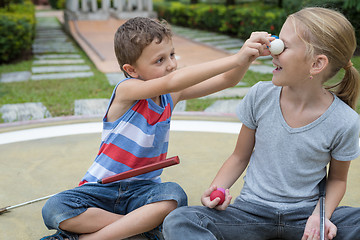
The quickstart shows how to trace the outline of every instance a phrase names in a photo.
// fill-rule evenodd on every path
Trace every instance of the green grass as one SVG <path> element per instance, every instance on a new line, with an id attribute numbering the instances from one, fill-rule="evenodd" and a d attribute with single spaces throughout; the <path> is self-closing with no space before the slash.
<path id="1" fill-rule="evenodd" d="M 213 104 L 217 99 L 191 99 L 186 101 L 186 110 L 189 111 L 201 111 L 205 110 L 205 109 Z"/>
<path id="2" fill-rule="evenodd" d="M 4 73 L 20 71 L 30 71 L 31 69 L 32 61 L 34 60 L 30 59 L 32 60 L 27 60 L 15 63 L 9 64 L 0 64 L 0 73 Z"/>
<path id="3" fill-rule="evenodd" d="M 104 98 L 110 98 L 113 88 L 108 82 L 106 77 L 103 73 L 99 71 L 82 50 L 77 46 L 79 53 L 85 61 L 86 65 L 90 66 L 91 70 L 94 74 L 94 76 L 86 78 L 63 79 L 55 80 L 40 80 L 36 81 L 30 80 L 26 82 L 0 83 L 0 105 L 30 102 L 42 102 L 47 108 L 53 117 L 72 115 L 74 114 L 74 100 L 79 99 Z M 22 71 L 31 71 L 31 68 L 33 59 L 13 64 L 0 65 L 0 73 Z"/>
<path id="4" fill-rule="evenodd" d="M 84 79 L 77 79 L 38 81 L 30 81 L 26 84 L 20 83 L 3 84 L 0 91 L 0 104 L 7 104 L 31 102 L 42 102 L 48 109 L 53 116 L 73 115 L 74 106 L 74 102 L 76 99 L 99 98 L 109 98 L 111 94 L 112 89 L 106 81 L 104 76 L 99 74 L 95 74 L 95 77 Z"/>
<path id="5" fill-rule="evenodd" d="M 255 84 L 260 81 L 270 81 L 272 78 L 272 74 L 262 74 L 251 71 L 247 71 L 247 72 L 244 77 L 241 81 L 248 84 L 246 85 L 250 86 L 249 87 L 254 85 Z"/>

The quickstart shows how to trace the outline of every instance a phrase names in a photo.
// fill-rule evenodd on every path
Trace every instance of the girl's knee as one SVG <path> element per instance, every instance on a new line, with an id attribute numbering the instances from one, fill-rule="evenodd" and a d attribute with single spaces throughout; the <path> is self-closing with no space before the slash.
<path id="1" fill-rule="evenodd" d="M 163 227 L 164 235 L 169 237 L 175 235 L 173 236 L 177 235 L 177 231 L 180 225 L 181 226 L 185 226 L 188 220 L 187 219 L 185 216 L 186 214 L 185 212 L 187 211 L 187 207 L 180 207 L 182 208 L 178 208 L 171 212 L 167 215 L 163 222 Z"/>

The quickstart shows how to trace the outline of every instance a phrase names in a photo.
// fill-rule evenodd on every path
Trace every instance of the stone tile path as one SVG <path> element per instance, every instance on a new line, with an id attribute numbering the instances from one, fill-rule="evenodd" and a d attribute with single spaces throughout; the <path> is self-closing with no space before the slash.
<path id="1" fill-rule="evenodd" d="M 76 115 L 95 116 L 103 116 L 105 112 L 109 102 L 109 99 L 82 99 L 78 100 L 75 100 L 75 104 L 74 113 Z"/>
<path id="2" fill-rule="evenodd" d="M 3 105 L 0 109 L 0 113 L 2 114 L 2 118 L 7 121 L 5 122 L 23 121 L 39 119 L 48 118 L 52 116 L 45 106 L 41 103 L 24 103 L 22 104 L 7 104 Z"/>
<path id="3" fill-rule="evenodd" d="M 202 30 L 192 29 L 176 26 L 172 26 L 172 31 L 173 29 L 174 33 L 184 37 L 188 38 L 197 42 L 199 42 L 226 52 L 232 53 L 237 50 L 241 48 L 244 43 L 245 42 L 241 40 L 236 38 L 232 38 L 228 36 L 216 33 L 204 31 Z"/>
<path id="4" fill-rule="evenodd" d="M 25 81 L 56 80 L 78 78 L 85 78 L 93 76 L 91 69 L 86 63 L 77 49 L 62 28 L 58 21 L 53 17 L 38 18 L 36 30 L 36 36 L 33 46 L 33 50 L 35 57 L 31 71 L 8 73 L 1 74 L 0 78 L 0 82 L 4 83 Z M 245 41 L 220 34 L 176 26 L 172 26 L 174 33 L 188 39 L 229 53 L 233 53 L 239 50 Z M 0 115 L 5 122 L 19 121 L 51 117 L 45 106 L 41 103 L 26 103 L 22 104 L 9 104 L 3 105 L 0 109 Z M 237 106 L 241 99 L 247 92 L 249 88 L 243 87 L 239 86 L 213 94 L 203 98 L 213 98 L 220 99 L 203 111 L 209 113 L 220 113 L 235 114 Z M 103 116 L 108 104 L 108 99 L 79 99 L 74 102 L 74 115 L 91 116 Z M 271 73 L 273 69 L 271 61 L 267 58 L 262 58 L 261 65 L 252 65 L 249 70 L 261 73 Z M 119 79 L 126 77 L 121 73 L 106 73 L 109 84 L 114 86 L 118 83 Z M 182 112 L 186 111 L 186 100 L 176 105 L 175 112 Z"/>
<path id="5" fill-rule="evenodd" d="M 62 27 L 56 18 L 49 17 L 45 18 L 41 18 L 37 18 L 36 36 L 33 45 L 33 52 L 35 55 L 36 60 L 34 60 L 32 70 L 32 80 L 41 80 L 64 79 L 79 78 L 93 76 L 90 67 L 83 64 L 85 63 L 74 44 L 69 38 L 67 34 L 63 31 Z"/>
<path id="6" fill-rule="evenodd" d="M 1 74 L 0 82 L 3 83 L 15 82 L 19 82 L 28 81 L 31 77 L 31 72 L 27 71 L 20 71 L 22 72 L 17 72 L 5 73 Z"/>
<path id="7" fill-rule="evenodd" d="M 232 99 L 230 100 L 218 100 L 209 107 L 204 110 L 204 112 L 209 113 L 215 113 L 232 114 L 236 115 L 236 109 L 239 104 L 242 101 L 239 99 Z"/>

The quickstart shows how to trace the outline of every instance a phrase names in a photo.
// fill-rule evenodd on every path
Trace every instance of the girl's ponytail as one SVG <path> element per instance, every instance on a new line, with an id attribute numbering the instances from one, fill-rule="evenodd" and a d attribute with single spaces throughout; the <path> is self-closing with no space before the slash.
<path id="1" fill-rule="evenodd" d="M 338 97 L 352 108 L 355 109 L 357 104 L 357 100 L 359 95 L 360 83 L 360 75 L 356 68 L 355 68 L 350 60 L 347 65 L 342 68 L 345 70 L 345 74 L 343 78 L 340 82 L 333 86 L 327 87 L 327 89 L 328 89 L 335 93 Z"/>

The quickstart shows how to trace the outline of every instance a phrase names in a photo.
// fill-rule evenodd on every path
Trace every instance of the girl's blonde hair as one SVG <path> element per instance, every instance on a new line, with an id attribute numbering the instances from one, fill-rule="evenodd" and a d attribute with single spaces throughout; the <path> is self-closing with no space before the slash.
<path id="1" fill-rule="evenodd" d="M 334 92 L 337 96 L 354 109 L 356 108 L 357 99 L 359 94 L 360 80 L 359 72 L 352 66 L 351 59 L 356 48 L 356 39 L 354 29 L 350 22 L 339 12 L 324 8 L 314 7 L 312 8 L 305 8 L 293 14 L 288 17 L 294 25 L 298 35 L 305 43 L 309 57 L 322 54 L 326 55 L 329 60 L 329 70 L 327 71 L 328 75 L 326 77 L 327 80 L 333 77 L 341 68 L 345 68 L 345 73 L 344 77 L 340 82 L 333 86 L 328 87 L 328 89 Z"/>

